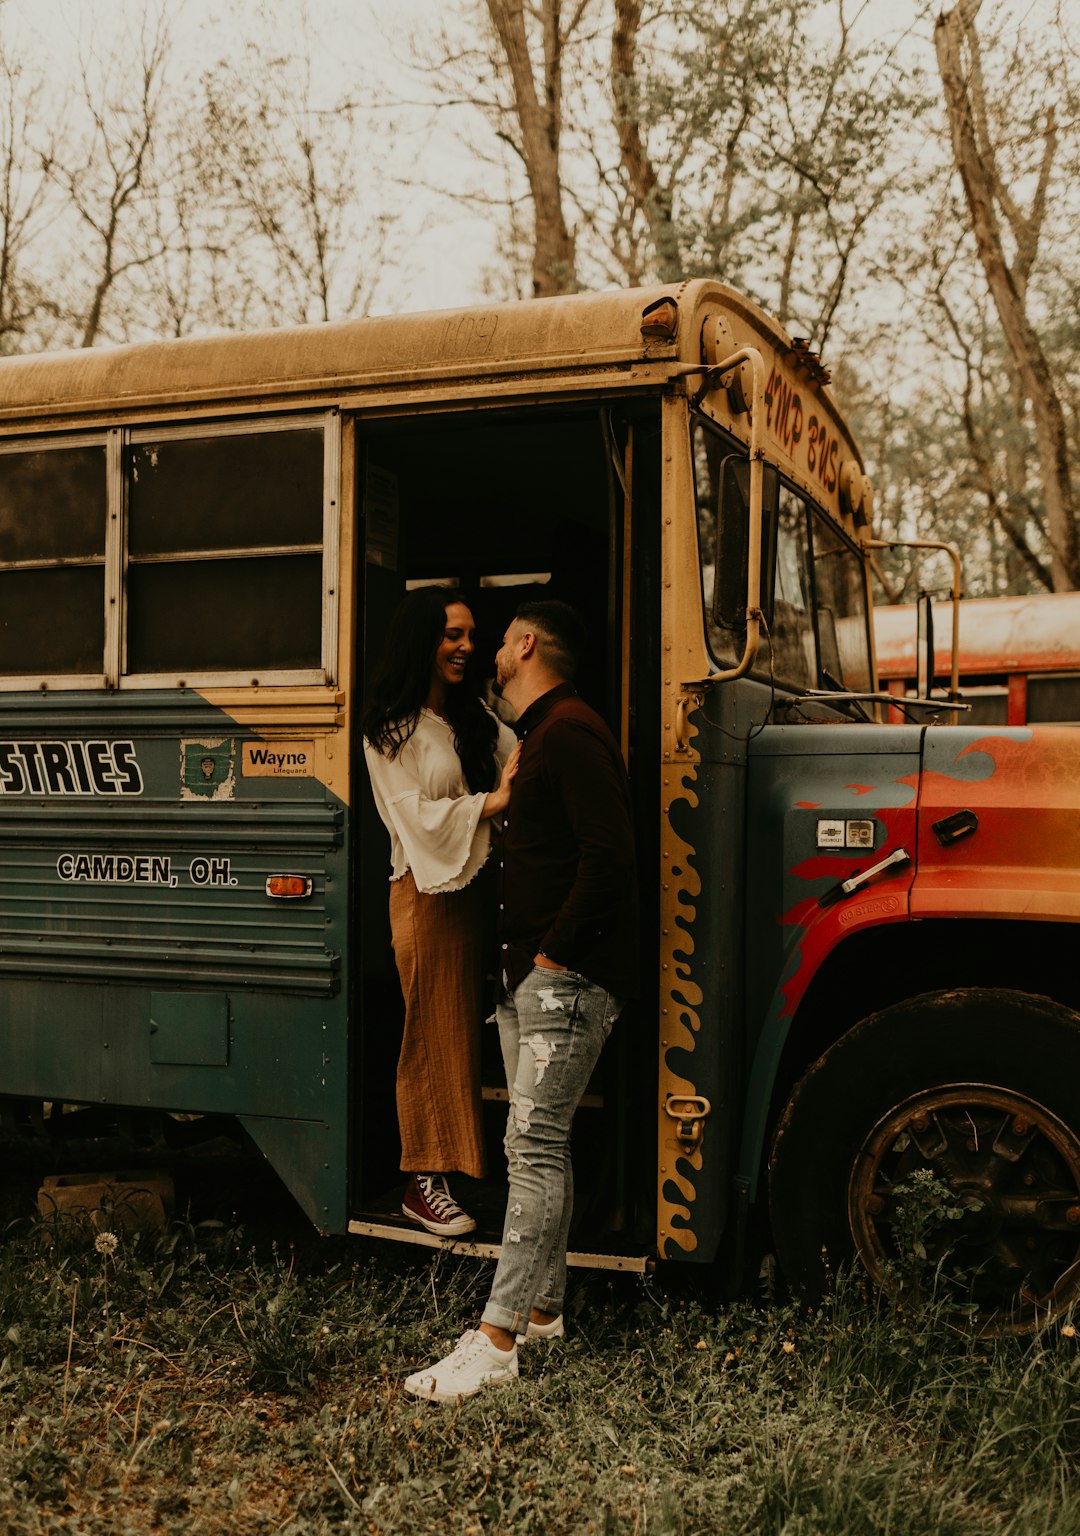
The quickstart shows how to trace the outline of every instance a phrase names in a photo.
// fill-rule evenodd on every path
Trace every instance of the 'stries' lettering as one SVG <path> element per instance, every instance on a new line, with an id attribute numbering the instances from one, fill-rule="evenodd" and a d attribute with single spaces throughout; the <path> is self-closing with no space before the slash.
<path id="1" fill-rule="evenodd" d="M 0 741 L 0 795 L 86 796 L 139 795 L 143 790 L 143 780 L 133 741 Z"/>

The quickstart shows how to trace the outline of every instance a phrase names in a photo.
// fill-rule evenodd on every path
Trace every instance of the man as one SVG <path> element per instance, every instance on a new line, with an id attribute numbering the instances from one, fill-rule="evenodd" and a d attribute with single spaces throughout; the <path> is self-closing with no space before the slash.
<path id="1" fill-rule="evenodd" d="M 528 1339 L 562 1337 L 567 1238 L 573 1199 L 569 1142 L 573 1115 L 616 1017 L 636 989 L 637 913 L 630 794 L 618 746 L 604 722 L 577 694 L 572 681 L 585 639 L 576 612 L 559 601 L 520 606 L 497 656 L 497 689 L 517 712 L 522 751 L 503 834 L 499 887 L 502 991 L 497 1014 L 510 1099 L 506 1137 L 509 1189 L 500 1260 L 482 1319 L 442 1361 L 407 1378 L 406 1391 L 434 1401 L 456 1401 L 487 1385 L 508 1384 L 518 1375 L 517 1344 Z"/>

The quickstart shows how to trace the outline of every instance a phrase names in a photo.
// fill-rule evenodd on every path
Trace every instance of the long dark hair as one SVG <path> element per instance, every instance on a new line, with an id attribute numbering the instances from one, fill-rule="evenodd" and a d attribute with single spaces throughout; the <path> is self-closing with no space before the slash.
<path id="1" fill-rule="evenodd" d="M 363 735 L 376 750 L 393 760 L 415 732 L 420 713 L 428 698 L 435 655 L 445 633 L 447 608 L 454 603 L 469 604 L 461 592 L 445 587 L 425 586 L 406 593 L 390 621 L 382 653 L 370 681 L 362 724 Z M 446 716 L 454 733 L 454 742 L 468 787 L 473 794 L 493 789 L 496 779 L 495 747 L 499 731 L 495 718 L 482 704 L 475 687 L 471 658 L 463 679 L 446 690 Z"/>

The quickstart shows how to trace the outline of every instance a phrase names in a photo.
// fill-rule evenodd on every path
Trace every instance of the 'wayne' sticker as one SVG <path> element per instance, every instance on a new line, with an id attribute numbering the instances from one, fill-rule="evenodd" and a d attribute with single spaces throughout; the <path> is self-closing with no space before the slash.
<path id="1" fill-rule="evenodd" d="M 140 795 L 143 790 L 143 777 L 136 758 L 135 744 L 129 740 L 107 741 L 103 740 L 47 741 L 0 742 L 0 794 L 71 796 Z"/>
<path id="2" fill-rule="evenodd" d="M 242 745 L 242 776 L 309 777 L 313 775 L 314 743 L 309 741 L 245 741 Z"/>

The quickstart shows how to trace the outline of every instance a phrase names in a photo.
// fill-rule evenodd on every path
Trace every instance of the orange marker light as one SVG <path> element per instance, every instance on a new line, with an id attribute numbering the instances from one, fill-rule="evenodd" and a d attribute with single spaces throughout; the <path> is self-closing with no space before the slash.
<path id="1" fill-rule="evenodd" d="M 312 878 L 296 875 L 274 875 L 267 878 L 265 884 L 266 894 L 271 897 L 285 899 L 294 899 L 310 896 L 312 889 Z"/>

